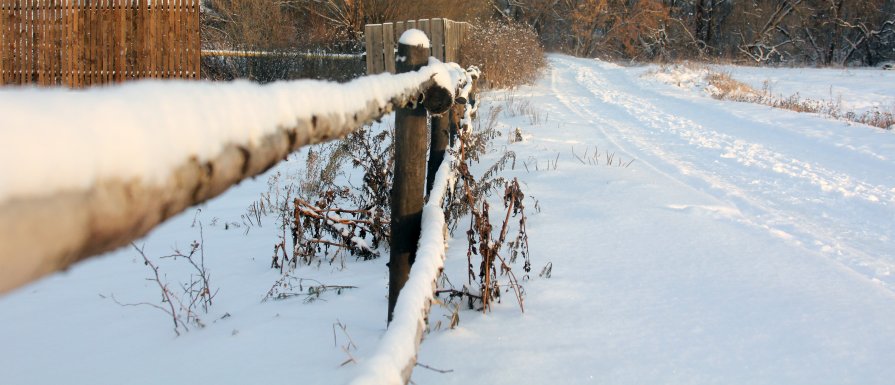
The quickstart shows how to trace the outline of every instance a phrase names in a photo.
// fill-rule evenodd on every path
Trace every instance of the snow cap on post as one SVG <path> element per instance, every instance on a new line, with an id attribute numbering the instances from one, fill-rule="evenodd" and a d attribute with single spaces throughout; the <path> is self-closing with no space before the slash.
<path id="1" fill-rule="evenodd" d="M 426 48 L 430 48 L 430 41 L 426 34 L 422 31 L 417 29 L 410 29 L 403 32 L 398 42 L 401 44 Z"/>

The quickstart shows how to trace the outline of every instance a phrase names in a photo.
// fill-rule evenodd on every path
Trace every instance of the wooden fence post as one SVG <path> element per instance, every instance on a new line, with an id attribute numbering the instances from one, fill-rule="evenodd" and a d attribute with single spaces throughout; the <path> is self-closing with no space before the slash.
<path id="1" fill-rule="evenodd" d="M 388 322 L 391 322 L 394 309 L 400 291 L 408 279 L 411 266 L 415 257 L 420 234 L 425 182 L 427 139 L 427 112 L 420 102 L 415 108 L 397 108 L 395 119 L 395 166 L 393 187 L 391 193 L 391 233 L 389 271 L 389 291 Z M 396 61 L 396 69 L 398 73 L 415 71 L 427 64 L 429 56 L 429 48 L 424 46 L 412 46 L 399 43 Z"/>
<path id="2" fill-rule="evenodd" d="M 429 156 L 427 171 L 426 186 L 426 195 L 428 195 L 432 188 L 435 181 L 435 175 L 444 158 L 446 150 L 449 144 L 451 131 L 450 122 L 450 111 L 440 115 L 432 115 L 430 119 L 431 132 Z"/>

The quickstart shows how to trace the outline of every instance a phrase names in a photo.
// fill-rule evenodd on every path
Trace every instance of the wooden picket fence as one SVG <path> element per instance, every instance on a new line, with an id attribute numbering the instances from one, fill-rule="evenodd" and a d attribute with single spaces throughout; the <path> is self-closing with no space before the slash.
<path id="1" fill-rule="evenodd" d="M 0 0 L 0 85 L 61 85 L 76 88 L 141 78 L 175 78 L 198 79 L 200 70 L 199 0 Z"/>
<path id="2" fill-rule="evenodd" d="M 418 29 L 424 32 L 430 39 L 430 55 L 444 62 L 460 62 L 461 44 L 468 32 L 470 25 L 464 22 L 457 22 L 442 18 L 435 18 L 379 24 L 369 24 L 365 26 L 367 61 L 367 74 L 374 74 L 386 72 L 395 73 L 395 53 L 398 39 L 405 30 L 412 29 Z"/>

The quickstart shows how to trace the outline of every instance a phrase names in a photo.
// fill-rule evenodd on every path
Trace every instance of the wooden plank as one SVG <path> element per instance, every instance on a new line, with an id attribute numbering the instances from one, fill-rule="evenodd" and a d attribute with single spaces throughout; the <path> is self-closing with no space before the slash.
<path id="1" fill-rule="evenodd" d="M 190 20 L 191 20 L 193 9 L 192 4 L 192 0 L 186 0 L 183 17 L 183 28 L 182 32 L 185 45 L 183 55 L 184 77 L 187 79 L 193 79 L 192 68 L 192 55 L 193 47 L 192 40 L 193 40 Z"/>
<path id="2" fill-rule="evenodd" d="M 406 22 L 402 21 L 399 21 L 394 23 L 394 27 L 395 39 L 396 43 L 400 38 L 400 37 L 407 28 L 406 26 Z"/>
<path id="3" fill-rule="evenodd" d="M 115 26 L 116 39 L 115 40 L 115 50 L 114 54 L 116 58 L 115 77 L 115 81 L 119 83 L 125 81 L 126 55 L 126 49 L 125 38 L 126 34 L 125 17 L 125 7 L 124 0 L 114 0 L 116 13 L 115 18 L 116 19 Z"/>
<path id="4" fill-rule="evenodd" d="M 174 73 L 177 78 L 184 78 L 184 74 L 183 70 L 184 66 L 182 62 L 183 58 L 183 53 L 186 46 L 185 36 L 181 27 L 181 17 L 184 11 L 183 4 L 186 0 L 175 0 L 175 10 L 173 30 L 174 38 L 174 48 L 173 52 L 174 56 L 173 60 L 174 66 Z"/>
<path id="5" fill-rule="evenodd" d="M 42 37 L 41 42 L 41 69 L 43 78 L 42 85 L 48 86 L 53 84 L 52 63 L 52 55 L 54 48 L 52 45 L 52 11 L 51 0 L 40 0 L 41 11 L 41 33 Z"/>
<path id="6" fill-rule="evenodd" d="M 189 58 L 190 47 L 189 24 L 190 0 L 181 0 L 178 15 L 178 25 L 176 33 L 177 36 L 178 56 L 177 64 L 180 78 L 186 79 L 190 79 L 190 63 Z"/>
<path id="7" fill-rule="evenodd" d="M 444 29 L 445 19 L 439 18 L 431 20 L 431 35 L 432 56 L 443 62 L 445 61 L 444 48 Z"/>
<path id="8" fill-rule="evenodd" d="M 454 26 L 452 33 L 452 38 L 454 41 L 452 45 L 452 50 L 453 62 L 459 63 L 461 58 L 460 57 L 460 46 L 461 42 L 460 35 L 461 27 L 455 21 Z"/>
<path id="9" fill-rule="evenodd" d="M 73 4 L 72 15 L 72 28 L 71 43 L 73 47 L 72 62 L 72 69 L 73 73 L 71 86 L 74 88 L 80 88 L 82 85 L 82 71 L 83 59 L 82 52 L 83 33 L 81 29 L 81 14 L 82 6 L 79 0 L 77 4 Z"/>
<path id="10" fill-rule="evenodd" d="M 28 25 L 31 30 L 29 38 L 31 45 L 30 56 L 31 64 L 28 73 L 28 78 L 26 83 L 42 85 L 43 77 L 43 72 L 41 67 L 43 63 L 41 56 L 44 52 L 42 48 L 43 41 L 42 30 L 43 25 L 42 20 L 43 8 L 40 3 L 41 0 L 32 0 L 30 6 L 27 10 L 29 17 Z"/>
<path id="11" fill-rule="evenodd" d="M 32 38 L 34 49 L 34 65 L 31 72 L 36 75 L 36 83 L 40 86 L 45 85 L 45 56 L 46 52 L 45 45 L 45 14 L 46 8 L 43 0 L 34 0 L 30 9 L 31 15 L 31 26 L 33 30 Z"/>
<path id="12" fill-rule="evenodd" d="M 61 79 L 60 81 L 63 86 L 71 87 L 71 79 L 72 73 L 71 69 L 72 59 L 72 45 L 70 40 L 71 32 L 71 18 L 72 0 L 67 1 L 63 0 L 62 5 L 62 12 L 60 15 L 60 41 Z"/>
<path id="13" fill-rule="evenodd" d="M 99 30 L 99 7 L 98 0 L 93 0 L 90 5 L 89 19 L 87 21 L 87 26 L 90 32 L 88 43 L 87 45 L 90 52 L 90 59 L 87 68 L 89 72 L 89 78 L 86 86 L 92 86 L 100 82 L 98 69 L 100 61 L 99 58 L 100 35 Z"/>
<path id="14" fill-rule="evenodd" d="M 64 47 L 61 43 L 61 30 L 62 26 L 61 21 L 63 2 L 63 0 L 52 0 L 51 17 L 52 21 L 51 26 L 51 43 L 52 47 L 51 56 L 51 62 L 52 66 L 51 71 L 52 76 L 51 81 L 54 86 L 58 86 L 62 84 L 61 78 L 62 76 L 62 55 Z"/>
<path id="15" fill-rule="evenodd" d="M 27 43 L 27 48 L 26 57 L 28 61 L 23 84 L 34 84 L 37 80 L 35 76 L 38 54 L 37 45 L 36 20 L 35 9 L 37 0 L 30 0 L 28 6 L 25 10 L 26 19 L 24 25 L 27 29 L 25 39 Z"/>
<path id="16" fill-rule="evenodd" d="M 156 3 L 149 5 L 147 21 L 149 25 L 148 44 L 149 66 L 149 72 L 148 77 L 153 78 L 157 78 L 157 56 L 158 52 L 156 47 L 158 42 L 157 20 L 158 12 L 158 7 Z"/>
<path id="17" fill-rule="evenodd" d="M 450 21 L 446 20 L 444 28 L 444 51 L 445 49 L 444 60 L 446 62 L 455 62 L 455 59 L 453 55 L 453 49 L 454 41 L 453 37 L 454 23 Z"/>
<path id="18" fill-rule="evenodd" d="M 14 11 L 13 38 L 15 42 L 14 61 L 14 65 L 13 84 L 21 84 L 25 65 L 24 56 L 24 51 L 25 45 L 23 41 L 22 22 L 23 24 L 24 14 L 22 8 L 26 0 L 16 0 L 16 7 Z"/>
<path id="19" fill-rule="evenodd" d="M 24 23 L 25 17 L 23 8 L 25 5 L 27 0 L 17 0 L 16 4 L 14 33 L 15 45 L 15 67 L 14 84 L 21 85 L 24 80 L 24 72 L 26 65 L 26 59 L 25 52 L 27 45 L 24 40 Z"/>
<path id="20" fill-rule="evenodd" d="M 396 41 L 394 31 L 394 24 L 390 23 L 383 23 L 383 52 L 385 72 L 394 73 L 396 72 L 395 63 L 395 55 Z"/>
<path id="21" fill-rule="evenodd" d="M 155 0 L 150 5 L 152 8 L 154 30 L 153 43 L 154 60 L 153 64 L 156 72 L 156 78 L 163 78 L 165 69 L 164 60 L 164 51 L 166 50 L 165 29 L 165 24 L 164 20 L 165 14 L 165 0 Z"/>
<path id="22" fill-rule="evenodd" d="M 109 20 L 109 13 L 108 0 L 99 0 L 98 8 L 99 20 L 98 27 L 99 31 L 98 35 L 99 47 L 99 63 L 98 70 L 100 71 L 99 76 L 99 84 L 107 84 L 109 81 L 109 75 L 110 71 L 109 64 L 109 31 L 110 29 L 108 24 Z"/>
<path id="23" fill-rule="evenodd" d="M 29 62 L 29 56 L 28 52 L 30 48 L 30 43 L 26 36 L 29 31 L 27 25 L 27 15 L 25 9 L 30 3 L 31 0 L 22 0 L 17 11 L 17 23 L 16 38 L 18 43 L 17 52 L 19 63 L 17 70 L 17 83 L 21 85 L 25 84 L 26 71 L 28 70 Z"/>
<path id="24" fill-rule="evenodd" d="M 33 22 L 30 10 L 33 6 L 33 0 L 27 0 L 21 11 L 21 24 L 20 28 L 22 31 L 21 39 L 22 43 L 22 53 L 24 66 L 21 70 L 20 85 L 24 85 L 30 83 L 30 79 L 33 72 Z"/>
<path id="25" fill-rule="evenodd" d="M 373 56 L 374 49 L 372 39 L 373 32 L 375 28 L 374 25 L 367 24 L 365 27 L 365 47 L 366 55 L 367 73 L 368 75 L 373 74 L 375 70 Z"/>
<path id="26" fill-rule="evenodd" d="M 417 21 L 418 25 L 418 29 L 419 29 L 424 32 L 427 37 L 430 41 L 430 57 L 431 55 L 431 35 L 430 20 L 428 19 L 422 19 Z"/>
<path id="27" fill-rule="evenodd" d="M 201 56 L 200 13 L 200 0 L 195 0 L 194 10 L 193 11 L 194 23 L 193 27 L 194 29 L 192 35 L 195 40 L 193 45 L 195 52 L 193 56 L 195 63 L 196 77 L 198 80 L 201 76 L 200 69 L 201 71 L 200 60 Z"/>
<path id="28" fill-rule="evenodd" d="M 51 19 L 52 15 L 52 8 L 50 4 L 51 0 L 43 0 L 39 2 L 41 7 L 40 13 L 41 23 L 41 45 L 40 47 L 42 51 L 41 56 L 41 69 L 43 78 L 42 85 L 47 86 L 53 84 L 52 67 L 52 55 L 53 51 L 52 42 L 52 23 Z"/>
<path id="29" fill-rule="evenodd" d="M 167 76 L 169 78 L 176 78 L 176 64 L 175 60 L 176 56 L 175 49 L 176 51 L 176 41 L 175 28 L 176 24 L 175 13 L 175 4 L 176 0 L 167 0 L 167 37 L 166 39 L 168 48 L 165 53 L 166 58 Z"/>
<path id="30" fill-rule="evenodd" d="M 8 8 L 7 0 L 0 0 L 0 86 L 4 86 L 5 82 L 8 65 L 6 61 L 7 53 L 7 34 L 6 30 L 7 22 L 7 6 Z"/>

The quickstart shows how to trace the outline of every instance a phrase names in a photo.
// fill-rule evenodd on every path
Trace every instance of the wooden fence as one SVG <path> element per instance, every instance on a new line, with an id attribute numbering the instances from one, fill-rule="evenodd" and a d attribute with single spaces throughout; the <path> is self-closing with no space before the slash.
<path id="1" fill-rule="evenodd" d="M 430 38 L 430 55 L 444 62 L 456 62 L 460 64 L 461 44 L 469 29 L 469 24 L 464 22 L 457 22 L 442 18 L 436 18 L 380 24 L 370 24 L 365 26 L 367 61 L 367 74 L 374 74 L 386 72 L 396 73 L 395 62 L 395 55 L 398 39 L 407 29 L 420 29 Z"/>
<path id="2" fill-rule="evenodd" d="M 0 85 L 18 84 L 63 85 L 75 88 L 140 78 L 175 78 L 198 79 L 200 65 L 199 0 L 0 0 Z"/>

